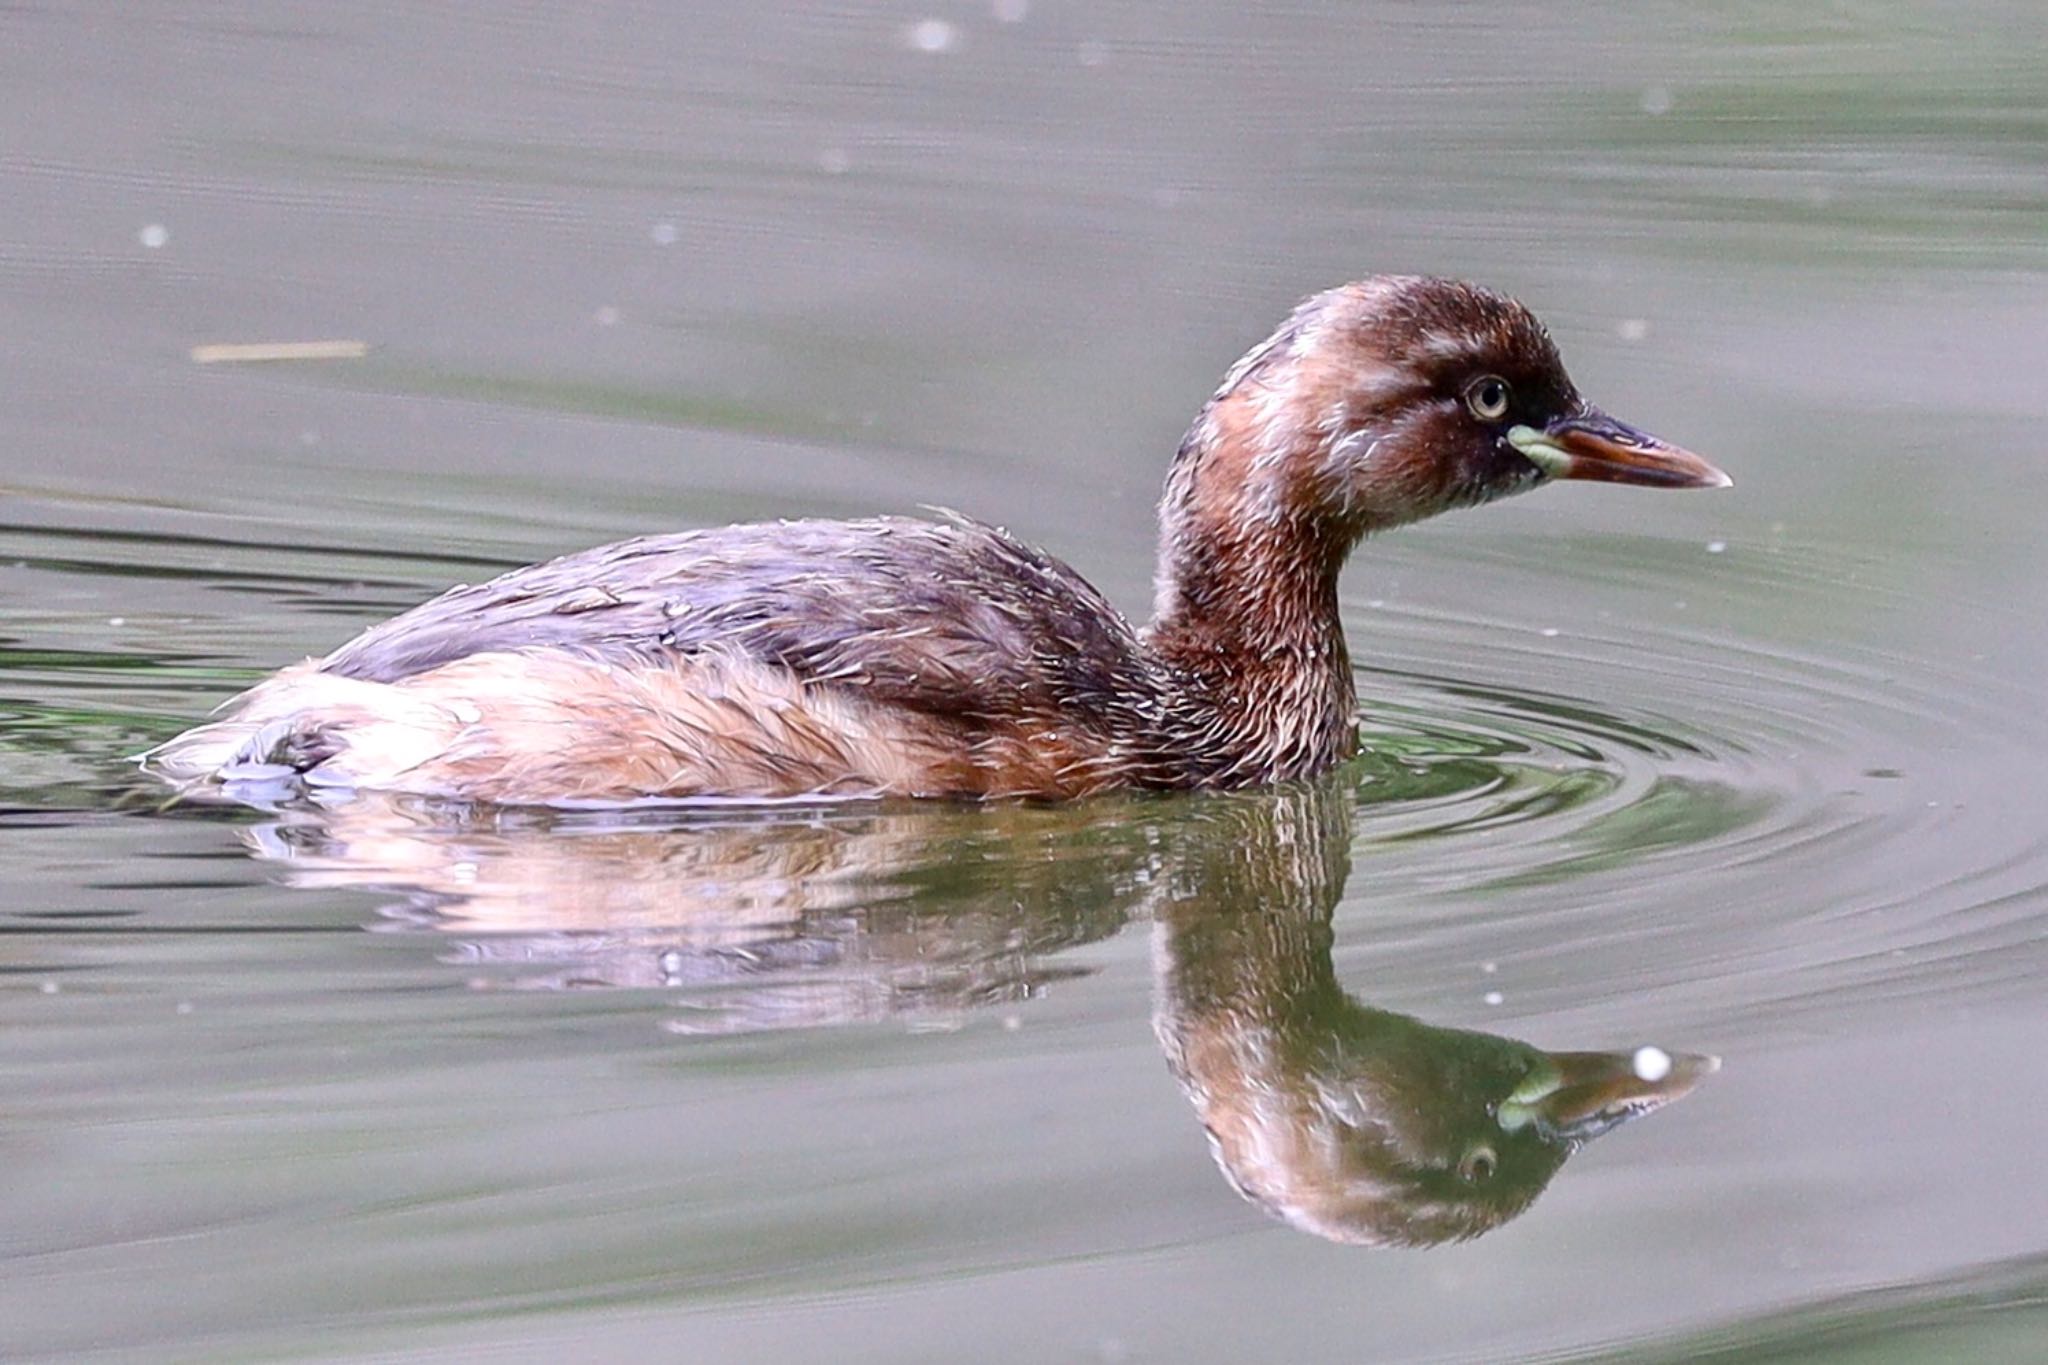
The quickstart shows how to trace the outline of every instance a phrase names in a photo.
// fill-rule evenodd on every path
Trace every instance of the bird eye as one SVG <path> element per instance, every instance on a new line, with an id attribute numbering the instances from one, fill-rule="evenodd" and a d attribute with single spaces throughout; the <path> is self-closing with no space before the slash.
<path id="1" fill-rule="evenodd" d="M 1468 1183 L 1482 1183 L 1491 1178 L 1495 1171 L 1497 1163 L 1496 1155 L 1490 1147 L 1480 1146 L 1466 1154 L 1458 1168 L 1459 1177 Z"/>
<path id="2" fill-rule="evenodd" d="M 1509 407 L 1509 387 L 1505 381 L 1495 376 L 1485 376 L 1471 383 L 1466 390 L 1465 399 L 1468 409 L 1474 417 L 1482 421 L 1495 421 L 1505 416 Z"/>

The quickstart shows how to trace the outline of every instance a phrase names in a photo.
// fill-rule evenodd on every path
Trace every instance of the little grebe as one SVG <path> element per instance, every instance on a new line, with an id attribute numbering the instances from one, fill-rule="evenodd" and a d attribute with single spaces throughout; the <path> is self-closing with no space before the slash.
<path id="1" fill-rule="evenodd" d="M 1238 788 L 1317 773 L 1353 752 L 1355 694 L 1335 593 L 1341 565 L 1363 535 L 1565 478 L 1676 488 L 1726 486 L 1731 480 L 1704 460 L 1610 418 L 1578 396 L 1545 329 L 1519 302 L 1465 283 L 1422 277 L 1376 277 L 1313 296 L 1231 369 L 1182 442 L 1162 497 L 1154 620 L 1138 631 L 1067 565 L 977 521 L 892 518 L 748 525 L 626 540 L 458 587 L 240 695 L 224 719 L 193 729 L 143 756 L 146 768 L 187 787 L 296 774 L 305 783 L 515 805 L 700 797 L 782 798 L 809 795 L 1072 798 L 1112 788 Z"/>

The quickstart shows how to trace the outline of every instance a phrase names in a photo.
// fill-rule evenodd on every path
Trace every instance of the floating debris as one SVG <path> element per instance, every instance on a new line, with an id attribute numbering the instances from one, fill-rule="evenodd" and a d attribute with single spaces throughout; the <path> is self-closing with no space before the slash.
<path id="1" fill-rule="evenodd" d="M 1486 992 L 1482 998 L 1485 1004 L 1489 1006 L 1498 1006 L 1504 1003 L 1504 994 L 1498 990 Z"/>
<path id="2" fill-rule="evenodd" d="M 368 342 L 356 340 L 322 340 L 300 342 L 220 343 L 195 346 L 190 353 L 191 360 L 198 364 L 235 363 L 257 363 L 359 359 L 369 354 Z"/>
<path id="3" fill-rule="evenodd" d="M 1646 1045 L 1636 1050 L 1632 1059 L 1632 1067 L 1637 1079 L 1647 1083 L 1656 1083 L 1668 1077 L 1673 1069 L 1673 1061 L 1670 1055 L 1661 1048 L 1651 1045 Z"/>
<path id="4" fill-rule="evenodd" d="M 1616 325 L 1616 332 L 1621 340 L 1633 343 L 1643 341 L 1649 334 L 1650 328 L 1647 320 L 1640 318 L 1625 318 Z"/>
<path id="5" fill-rule="evenodd" d="M 141 228 L 137 235 L 138 243 L 147 250 L 158 250 L 167 244 L 169 237 L 168 229 L 163 224 L 151 223 Z"/>
<path id="6" fill-rule="evenodd" d="M 1708 554 L 1724 554 L 1728 547 L 1727 542 L 1719 540 L 1707 542 L 1705 548 Z"/>

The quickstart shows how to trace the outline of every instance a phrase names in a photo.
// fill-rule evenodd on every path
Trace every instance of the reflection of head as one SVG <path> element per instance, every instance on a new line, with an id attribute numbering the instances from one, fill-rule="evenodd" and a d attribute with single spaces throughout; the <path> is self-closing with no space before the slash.
<path id="1" fill-rule="evenodd" d="M 1340 989 L 1330 961 L 1330 916 L 1348 870 L 1350 825 L 1343 792 L 1288 792 L 1256 818 L 1251 807 L 1222 808 L 1210 875 L 1178 878 L 1179 893 L 1160 918 L 1158 1031 L 1166 1056 L 1206 1127 L 1219 1164 L 1239 1191 L 1292 1225 L 1331 1240 L 1381 1245 L 1426 1245 L 1476 1236 L 1518 1215 L 1537 1197 L 1572 1150 L 1609 1127 L 1682 1096 L 1715 1064 L 1706 1057 L 1673 1057 L 1651 1048 L 1635 1054 L 1547 1054 L 1515 1040 L 1432 1025 L 1360 1004 Z"/>

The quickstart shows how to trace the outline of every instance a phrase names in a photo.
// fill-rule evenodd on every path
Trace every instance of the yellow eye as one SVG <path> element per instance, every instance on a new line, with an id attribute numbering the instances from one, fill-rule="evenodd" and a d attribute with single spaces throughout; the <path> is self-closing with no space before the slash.
<path id="1" fill-rule="evenodd" d="M 1473 416 L 1482 421 L 1496 421 L 1505 416 L 1509 407 L 1510 391 L 1506 382 L 1496 376 L 1485 376 L 1469 384 L 1465 393 L 1466 405 Z"/>

